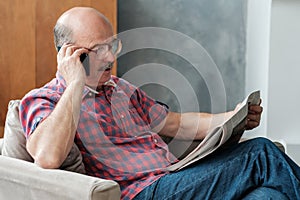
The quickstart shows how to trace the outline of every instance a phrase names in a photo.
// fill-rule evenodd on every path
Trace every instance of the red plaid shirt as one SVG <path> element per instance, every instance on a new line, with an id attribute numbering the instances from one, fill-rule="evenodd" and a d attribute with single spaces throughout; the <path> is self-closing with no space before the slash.
<path id="1" fill-rule="evenodd" d="M 167 146 L 159 136 L 150 130 L 164 120 L 168 111 L 165 107 L 159 104 L 148 96 L 141 90 L 122 79 L 112 76 L 111 83 L 102 87 L 98 94 L 86 87 L 84 90 L 80 118 L 75 138 L 75 142 L 78 146 L 83 156 L 83 160 L 88 175 L 118 181 L 122 192 L 122 199 L 131 199 L 147 186 L 166 174 L 165 168 L 178 160 L 170 153 Z M 34 131 L 40 121 L 44 119 L 52 112 L 64 91 L 65 87 L 64 81 L 58 74 L 57 77 L 40 89 L 36 89 L 28 93 L 21 102 L 20 109 L 20 118 L 27 137 Z"/>

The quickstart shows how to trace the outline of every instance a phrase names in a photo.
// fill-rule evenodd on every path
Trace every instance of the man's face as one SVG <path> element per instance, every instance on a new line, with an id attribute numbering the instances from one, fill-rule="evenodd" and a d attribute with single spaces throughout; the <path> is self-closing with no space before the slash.
<path id="1" fill-rule="evenodd" d="M 82 28 L 76 30 L 74 35 L 75 39 L 75 44 L 81 47 L 86 48 L 90 50 L 88 54 L 89 58 L 90 75 L 86 78 L 86 84 L 94 88 L 102 85 L 109 80 L 110 80 L 112 72 L 112 67 L 115 60 L 116 56 L 111 50 L 111 45 L 114 40 L 112 28 L 111 28 L 110 24 L 100 21 L 100 23 L 94 23 L 96 22 L 90 23 L 94 25 L 85 24 L 85 27 L 80 27 Z M 99 24 L 99 26 L 95 26 L 94 24 Z"/>
<path id="2" fill-rule="evenodd" d="M 109 80 L 110 80 L 112 71 L 113 64 L 115 60 L 115 56 L 111 50 L 110 45 L 112 44 L 110 44 L 113 38 L 109 38 L 109 39 L 105 41 L 98 44 L 95 44 L 91 50 L 88 55 L 89 57 L 90 76 L 87 76 L 86 84 L 91 86 L 94 87 L 100 86 L 102 85 Z"/>

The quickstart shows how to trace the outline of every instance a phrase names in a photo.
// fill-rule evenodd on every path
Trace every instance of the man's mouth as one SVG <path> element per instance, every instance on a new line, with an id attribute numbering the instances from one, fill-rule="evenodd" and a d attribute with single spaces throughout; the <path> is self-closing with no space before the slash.
<path id="1" fill-rule="evenodd" d="M 112 69 L 113 65 L 113 63 L 110 63 L 105 66 L 100 68 L 98 71 L 108 71 Z"/>

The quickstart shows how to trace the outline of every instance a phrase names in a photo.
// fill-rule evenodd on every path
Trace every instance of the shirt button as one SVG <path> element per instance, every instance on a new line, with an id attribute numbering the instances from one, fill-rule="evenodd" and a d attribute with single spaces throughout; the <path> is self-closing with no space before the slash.
<path id="1" fill-rule="evenodd" d="M 121 115 L 121 118 L 124 118 L 124 115 Z"/>
<path id="2" fill-rule="evenodd" d="M 154 143 L 157 143 L 159 141 L 156 139 L 154 139 Z"/>
<path id="3" fill-rule="evenodd" d="M 93 94 L 90 92 L 88 94 L 91 98 Z"/>

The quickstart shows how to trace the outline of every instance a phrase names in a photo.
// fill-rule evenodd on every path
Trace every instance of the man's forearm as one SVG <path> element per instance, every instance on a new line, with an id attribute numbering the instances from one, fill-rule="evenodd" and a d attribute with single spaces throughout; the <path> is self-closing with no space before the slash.
<path id="1" fill-rule="evenodd" d="M 64 92 L 52 113 L 43 121 L 38 126 L 29 138 L 27 144 L 27 149 L 37 164 L 45 168 L 58 168 L 62 163 L 68 154 L 73 144 L 75 134 L 79 118 L 83 89 L 84 85 L 74 82 L 69 85 Z"/>
<path id="2" fill-rule="evenodd" d="M 179 139 L 188 140 L 201 140 L 206 136 L 208 132 L 221 124 L 232 115 L 232 112 L 220 113 L 221 114 L 199 113 L 184 113 L 182 114 L 170 112 L 168 115 L 163 128 L 161 129 L 160 134 L 171 137 L 175 137 Z"/>

